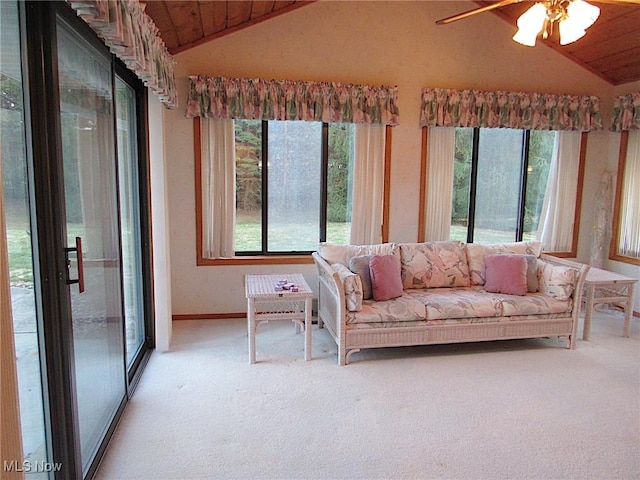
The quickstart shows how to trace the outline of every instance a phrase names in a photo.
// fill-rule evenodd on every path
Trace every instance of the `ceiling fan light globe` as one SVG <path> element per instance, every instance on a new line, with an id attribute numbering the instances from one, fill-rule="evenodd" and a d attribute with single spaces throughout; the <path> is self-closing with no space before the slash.
<path id="1" fill-rule="evenodd" d="M 566 45 L 576 41 L 581 38 L 586 34 L 585 30 L 570 24 L 568 26 L 566 21 L 560 23 L 559 29 L 560 37 L 560 45 Z"/>
<path id="2" fill-rule="evenodd" d="M 516 33 L 512 38 L 514 41 L 523 45 L 532 47 L 535 46 L 537 37 L 539 32 L 537 32 L 530 30 L 519 29 Z"/>
<path id="3" fill-rule="evenodd" d="M 583 30 L 585 30 L 594 24 L 598 17 L 599 17 L 600 11 L 599 7 L 590 4 L 582 0 L 574 0 L 567 6 L 567 18 L 565 21 L 575 22 L 577 26 Z"/>
<path id="4" fill-rule="evenodd" d="M 539 32 L 542 30 L 546 16 L 546 7 L 541 3 L 536 3 L 528 9 L 518 18 L 517 23 L 518 28 L 533 31 Z"/>
<path id="5" fill-rule="evenodd" d="M 535 46 L 537 36 L 542 31 L 546 17 L 546 9 L 542 3 L 536 3 L 522 14 L 517 20 L 518 30 L 514 36 L 512 37 L 514 41 L 526 46 Z"/>

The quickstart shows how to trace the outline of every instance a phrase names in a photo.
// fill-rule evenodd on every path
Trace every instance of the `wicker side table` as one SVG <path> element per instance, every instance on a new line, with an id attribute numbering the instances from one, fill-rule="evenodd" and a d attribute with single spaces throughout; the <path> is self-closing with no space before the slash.
<path id="1" fill-rule="evenodd" d="M 602 304 L 613 304 L 621 306 L 625 313 L 623 332 L 623 337 L 629 337 L 630 331 L 630 324 L 633 311 L 635 285 L 638 281 L 637 279 L 624 276 L 616 273 L 593 267 L 591 267 L 587 275 L 585 282 L 586 298 L 585 302 L 586 306 L 584 322 L 583 340 L 589 340 L 591 328 L 592 316 L 595 305 Z"/>
<path id="2" fill-rule="evenodd" d="M 257 327 L 261 324 L 273 320 L 290 320 L 296 323 L 297 328 L 302 327 L 305 333 L 305 360 L 310 360 L 312 355 L 311 348 L 311 325 L 313 293 L 301 274 L 283 274 L 281 275 L 246 275 L 245 280 L 245 292 L 247 300 L 247 315 L 249 346 L 249 359 L 251 364 L 256 363 L 256 356 L 255 339 Z M 276 287 L 283 278 L 297 287 L 297 291 L 286 290 L 276 291 Z"/>

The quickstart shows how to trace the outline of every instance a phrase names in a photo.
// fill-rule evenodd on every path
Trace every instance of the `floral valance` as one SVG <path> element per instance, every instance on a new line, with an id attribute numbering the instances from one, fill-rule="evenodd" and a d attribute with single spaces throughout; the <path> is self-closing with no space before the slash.
<path id="1" fill-rule="evenodd" d="M 122 60 L 160 99 L 169 108 L 176 108 L 177 102 L 174 69 L 175 62 L 168 52 L 156 26 L 148 15 L 144 13 L 145 5 L 140 4 L 138 0 L 67 0 L 76 13 L 102 38 L 113 54 Z"/>
<path id="2" fill-rule="evenodd" d="M 640 92 L 635 92 L 615 98 L 611 123 L 610 128 L 611 131 L 618 132 L 626 130 L 631 130 L 640 129 Z"/>
<path id="3" fill-rule="evenodd" d="M 393 125 L 398 125 L 397 87 L 358 85 L 335 83 L 230 78 L 198 76 L 190 76 L 190 87 L 186 114 L 187 118 L 200 117 L 243 119 L 320 121 L 332 123 L 359 123 Z"/>
<path id="4" fill-rule="evenodd" d="M 538 130 L 563 130 L 586 131 L 602 129 L 602 119 L 599 111 L 600 101 L 599 97 L 511 92 L 492 92 L 431 88 L 425 88 L 422 92 L 422 101 L 420 119 L 420 126 L 507 128 Z"/>

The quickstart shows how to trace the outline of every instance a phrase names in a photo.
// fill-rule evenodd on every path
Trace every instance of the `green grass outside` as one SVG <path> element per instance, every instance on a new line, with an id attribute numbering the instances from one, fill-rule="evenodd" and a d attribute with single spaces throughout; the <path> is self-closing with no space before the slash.
<path id="1" fill-rule="evenodd" d="M 291 225 L 283 225 L 272 228 L 270 238 L 275 239 L 270 246 L 273 251 L 300 251 L 315 250 L 317 243 L 315 239 L 317 228 L 315 224 L 293 224 Z M 236 225 L 235 241 L 236 245 L 236 251 L 258 251 L 262 248 L 260 242 L 261 230 L 260 220 L 249 217 L 243 217 Z M 476 243 L 496 243 L 513 242 L 515 238 L 514 233 L 487 229 L 475 229 L 475 237 L 480 239 Z M 349 242 L 350 223 L 327 222 L 327 241 L 334 243 L 345 244 Z M 450 239 L 465 242 L 467 233 L 466 227 L 453 225 L 451 228 Z M 525 234 L 524 240 L 530 240 L 535 238 L 535 233 Z"/>
<path id="2" fill-rule="evenodd" d="M 31 245 L 30 228 L 27 218 L 25 209 L 20 206 L 12 206 L 8 204 L 5 207 L 5 215 L 7 234 L 7 245 L 9 257 L 10 283 L 14 283 L 29 284 L 33 283 L 33 271 Z"/>
<path id="3" fill-rule="evenodd" d="M 27 222 L 15 216 L 7 215 L 7 236 L 9 256 L 10 278 L 11 283 L 33 283 L 33 275 L 30 232 Z M 279 240 L 270 245 L 273 251 L 302 251 L 315 250 L 317 246 L 317 235 L 316 226 L 311 224 L 294 224 L 292 225 L 283 225 L 273 229 L 273 237 Z M 255 251 L 261 248 L 259 240 L 261 227 L 259 222 L 242 219 L 246 223 L 239 223 L 236 227 L 236 251 Z M 342 244 L 348 243 L 349 239 L 350 223 L 331 222 L 327 223 L 327 241 Z M 487 230 L 477 230 L 475 234 L 483 239 L 479 243 L 497 243 L 514 241 L 514 236 L 512 232 L 506 232 Z M 451 231 L 451 240 L 466 241 L 466 227 L 452 226 Z M 74 237 L 80 227 L 73 232 L 69 232 L 70 239 Z M 533 235 L 529 235 L 525 240 L 533 239 Z"/>
<path id="4" fill-rule="evenodd" d="M 31 235 L 30 226 L 24 208 L 5 208 L 5 215 L 7 235 L 7 244 L 9 260 L 10 282 L 14 284 L 28 285 L 33 283 L 33 268 L 31 244 Z M 82 236 L 82 225 L 70 225 L 68 228 L 69 245 L 71 245 L 76 235 Z"/>

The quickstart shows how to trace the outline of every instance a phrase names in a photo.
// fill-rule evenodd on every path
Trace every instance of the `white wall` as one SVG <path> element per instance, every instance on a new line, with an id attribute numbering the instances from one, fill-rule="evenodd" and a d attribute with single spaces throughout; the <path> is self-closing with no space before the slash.
<path id="1" fill-rule="evenodd" d="M 314 267 L 310 265 L 247 267 L 196 267 L 194 179 L 192 121 L 183 117 L 189 75 L 254 77 L 297 80 L 334 81 L 362 84 L 399 85 L 400 125 L 393 129 L 391 168 L 390 241 L 417 241 L 421 133 L 418 126 L 421 88 L 440 87 L 596 95 L 602 98 L 602 109 L 605 120 L 609 118 L 614 92 L 612 86 L 544 45 L 530 48 L 512 42 L 513 28 L 495 15 L 484 14 L 446 26 L 435 26 L 435 20 L 474 7 L 474 2 L 318 2 L 176 55 L 181 107 L 165 114 L 165 123 L 171 231 L 173 314 L 231 313 L 244 311 L 243 274 L 250 273 L 298 271 L 303 273 L 311 284 L 315 283 Z M 593 204 L 592 192 L 604 165 L 615 163 L 610 133 L 601 131 L 590 135 L 578 258 L 587 260 L 589 256 L 591 215 Z"/>
<path id="2" fill-rule="evenodd" d="M 606 269 L 634 278 L 640 279 L 640 267 L 638 266 L 616 261 L 608 260 L 605 264 Z M 610 161 L 608 166 L 609 170 L 617 175 L 620 140 L 620 134 L 612 134 Z M 640 81 L 619 86 L 614 89 L 614 95 L 617 96 L 640 91 Z M 640 282 L 637 283 L 635 293 L 635 302 L 634 311 L 640 312 Z M 614 185 L 614 193 L 615 191 L 615 184 L 616 178 L 615 175 L 613 179 Z M 607 253 L 609 250 L 609 245 L 607 242 Z"/>
<path id="3" fill-rule="evenodd" d="M 148 111 L 149 123 L 149 144 L 151 199 L 153 269 L 154 287 L 155 325 L 156 348 L 160 351 L 168 351 L 170 346 L 172 333 L 171 273 L 169 227 L 168 193 L 164 142 L 170 140 L 165 135 L 163 117 L 164 107 L 154 94 L 149 93 Z"/>

